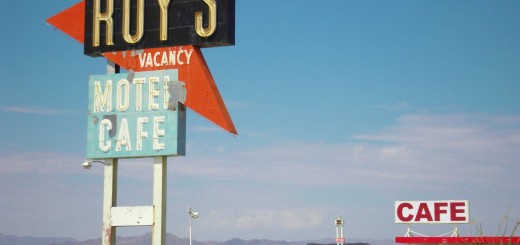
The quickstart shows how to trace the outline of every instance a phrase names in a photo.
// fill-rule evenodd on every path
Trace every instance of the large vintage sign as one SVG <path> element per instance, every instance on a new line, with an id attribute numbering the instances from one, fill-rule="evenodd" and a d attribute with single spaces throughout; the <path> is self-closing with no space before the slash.
<path id="1" fill-rule="evenodd" d="M 93 159 L 162 156 L 179 155 L 185 155 L 185 109 L 182 105 L 186 97 L 186 91 L 184 83 L 178 80 L 177 70 L 161 70 L 163 71 L 112 74 L 108 75 L 94 75 L 90 77 L 89 86 L 88 120 L 87 125 L 87 158 Z"/>
<path id="2" fill-rule="evenodd" d="M 84 44 L 84 53 L 92 57 L 103 56 L 108 60 L 107 71 L 117 74 L 94 75 L 89 78 L 89 90 L 87 131 L 87 164 L 96 159 L 105 161 L 102 244 L 115 244 L 115 226 L 152 226 L 152 244 L 164 244 L 166 235 L 166 182 L 167 156 L 185 154 L 186 106 L 233 134 L 237 133 L 199 47 L 234 45 L 234 0 L 84 0 L 48 19 L 47 22 Z M 118 158 L 133 158 L 138 157 L 154 157 L 153 205 L 140 207 L 116 207 Z M 119 67 L 126 69 L 129 73 L 119 73 Z"/>
<path id="3" fill-rule="evenodd" d="M 447 201 L 395 201 L 395 223 L 469 223 L 469 205 L 467 200 L 451 200 Z"/>
<path id="4" fill-rule="evenodd" d="M 230 133 L 238 134 L 199 47 L 234 44 L 234 0 L 219 0 L 215 1 L 201 0 L 147 0 L 143 2 L 135 0 L 130 1 L 116 0 L 87 0 L 78 3 L 48 19 L 48 23 L 69 35 L 76 40 L 87 45 L 95 44 L 93 33 L 97 33 L 92 26 L 94 15 L 98 20 L 94 21 L 99 28 L 99 46 L 88 48 L 94 56 L 99 52 L 107 59 L 127 70 L 132 72 L 168 69 L 178 69 L 179 80 L 185 82 L 187 93 L 186 100 L 184 105 Z M 210 14 L 213 8 L 213 3 L 216 4 L 216 24 L 215 29 L 209 27 L 208 21 L 215 16 Z M 130 38 L 119 38 L 128 35 L 133 36 L 137 34 L 135 23 L 143 23 L 143 34 Z M 122 32 L 124 23 L 122 15 L 126 12 L 130 22 L 129 32 Z M 192 45 L 178 46 L 172 47 L 168 45 L 180 45 L 179 40 L 193 41 Z M 144 10 L 143 20 L 137 18 L 139 9 L 138 4 Z M 154 25 L 158 28 L 145 33 L 149 25 Z M 187 31 L 179 33 L 175 30 L 180 25 Z M 152 40 L 163 37 L 167 39 L 158 43 Z M 112 40 L 108 42 L 106 33 L 111 33 Z M 161 31 L 161 24 L 167 32 L 165 37 Z M 198 23 L 202 23 L 202 29 L 197 28 Z M 158 23 L 162 20 L 167 20 L 166 24 Z M 86 17 L 89 10 L 93 16 Z M 203 22 L 195 22 L 196 17 Z M 136 43 L 132 43 L 131 39 L 135 39 Z M 115 45 L 106 45 L 113 42 Z M 103 53 L 102 50 L 111 50 Z M 185 34 L 191 38 L 183 37 Z M 147 46 L 155 46 L 160 45 L 154 48 Z M 122 50 L 128 48 L 132 50 Z"/>
<path id="5" fill-rule="evenodd" d="M 113 51 L 135 50 L 147 48 L 168 47 L 174 46 L 193 45 L 204 47 L 234 45 L 235 28 L 234 17 L 234 0 L 123 0 L 86 0 L 85 17 L 84 53 L 91 56 L 98 56 L 102 53 Z"/>

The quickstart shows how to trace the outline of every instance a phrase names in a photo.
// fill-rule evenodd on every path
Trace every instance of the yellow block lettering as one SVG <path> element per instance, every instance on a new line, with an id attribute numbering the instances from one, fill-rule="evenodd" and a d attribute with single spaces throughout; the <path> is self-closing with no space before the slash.
<path id="1" fill-rule="evenodd" d="M 215 32 L 217 23 L 217 5 L 215 0 L 205 0 L 203 1 L 207 4 L 209 11 L 209 19 L 207 28 L 203 28 L 203 22 L 202 11 L 195 12 L 195 29 L 197 34 L 202 37 L 209 37 Z"/>
<path id="2" fill-rule="evenodd" d="M 113 21 L 112 17 L 113 13 L 113 0 L 106 0 L 106 12 L 102 13 L 101 12 L 100 4 L 100 0 L 94 0 L 93 13 L 93 42 L 92 46 L 96 47 L 100 45 L 100 22 L 105 20 L 106 26 L 106 45 L 114 45 L 113 40 Z"/>

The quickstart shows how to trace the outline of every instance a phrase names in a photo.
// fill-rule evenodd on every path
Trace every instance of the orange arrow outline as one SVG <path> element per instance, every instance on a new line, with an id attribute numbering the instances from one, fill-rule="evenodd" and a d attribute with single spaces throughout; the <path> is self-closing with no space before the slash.
<path id="1" fill-rule="evenodd" d="M 179 46 L 177 47 L 155 48 L 140 50 L 137 52 L 146 52 L 151 53 L 192 49 L 190 64 L 181 64 L 161 66 L 161 69 L 178 69 L 179 73 L 179 80 L 186 82 L 187 97 L 185 104 L 186 106 L 230 133 L 237 135 L 238 134 L 225 105 L 205 60 L 199 47 L 193 46 Z M 69 8 L 49 18 L 47 22 L 83 44 L 84 43 L 85 13 L 85 1 L 82 1 Z M 103 53 L 104 57 L 129 71 L 147 71 L 158 70 L 154 67 L 147 67 L 143 68 L 138 65 L 139 61 L 135 50 L 123 51 Z"/>
<path id="2" fill-rule="evenodd" d="M 84 42 L 85 18 L 85 1 L 82 1 L 48 19 L 47 18 L 47 23 L 62 31 L 76 40 L 83 44 Z"/>

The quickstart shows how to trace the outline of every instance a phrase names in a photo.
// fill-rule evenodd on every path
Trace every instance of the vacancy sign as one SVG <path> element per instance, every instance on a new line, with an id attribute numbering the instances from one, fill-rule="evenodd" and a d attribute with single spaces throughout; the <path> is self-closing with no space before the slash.
<path id="1" fill-rule="evenodd" d="M 395 201 L 395 223 L 447 223 L 451 224 L 456 223 L 469 223 L 469 200 L 450 200 L 446 201 Z"/>
<path id="2" fill-rule="evenodd" d="M 185 103 L 186 93 L 184 82 L 178 80 L 177 70 L 161 70 L 163 71 L 127 73 L 96 75 L 90 76 L 89 85 L 88 119 L 87 124 L 88 133 L 87 138 L 87 158 L 95 159 L 185 155 L 185 108 L 181 103 Z"/>

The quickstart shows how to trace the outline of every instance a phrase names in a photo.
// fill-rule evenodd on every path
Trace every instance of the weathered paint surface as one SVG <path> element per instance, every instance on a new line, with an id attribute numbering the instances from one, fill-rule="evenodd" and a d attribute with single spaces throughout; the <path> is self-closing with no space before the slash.
<path id="1" fill-rule="evenodd" d="M 154 206 L 129 206 L 125 207 L 111 207 L 111 226 L 152 226 L 154 223 Z"/>
<path id="2" fill-rule="evenodd" d="M 94 159 L 143 157 L 181 155 L 185 155 L 185 108 L 182 104 L 186 99 L 186 90 L 183 82 L 179 81 L 176 69 L 150 72 L 123 73 L 104 75 L 94 75 L 90 77 L 89 86 L 87 152 L 87 158 Z"/>
<path id="3" fill-rule="evenodd" d="M 111 227 L 111 208 L 117 205 L 117 189 L 118 165 L 119 159 L 105 159 L 104 174 L 104 182 L 103 205 L 103 218 L 102 241 L 102 245 L 106 245 L 115 244 L 116 234 L 116 227 Z"/>

